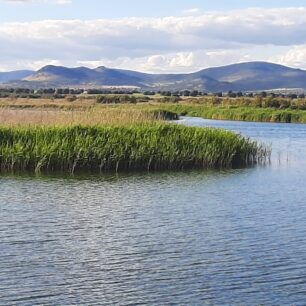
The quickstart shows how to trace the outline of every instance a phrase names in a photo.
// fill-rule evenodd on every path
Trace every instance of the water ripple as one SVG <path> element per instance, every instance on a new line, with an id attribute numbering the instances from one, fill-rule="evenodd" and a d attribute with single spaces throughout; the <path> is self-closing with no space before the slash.
<path id="1" fill-rule="evenodd" d="M 260 137 L 276 142 L 282 156 L 287 156 L 286 149 L 290 149 L 290 163 L 274 159 L 272 167 L 260 167 L 222 171 L 205 171 L 178 173 L 164 173 L 75 177 L 66 178 L 50 177 L 9 176 L 0 178 L 0 305 L 304 305 L 306 298 L 306 193 L 304 183 L 306 179 L 306 165 L 300 153 L 305 149 L 306 126 L 281 126 L 281 135 L 277 126 L 261 126 L 243 123 L 234 127 L 247 132 L 253 137 Z M 228 128 L 232 128 L 234 123 L 228 123 Z"/>

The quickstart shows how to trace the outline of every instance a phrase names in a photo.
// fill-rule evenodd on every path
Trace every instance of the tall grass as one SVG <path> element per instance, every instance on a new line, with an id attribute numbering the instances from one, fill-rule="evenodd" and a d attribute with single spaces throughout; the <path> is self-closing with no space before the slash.
<path id="1" fill-rule="evenodd" d="M 209 119 L 217 119 L 247 121 L 301 123 L 306 123 L 306 100 L 300 99 L 289 100 L 280 98 L 276 99 L 269 98 L 234 98 L 203 97 L 199 98 L 187 98 L 179 103 L 162 103 L 152 102 L 137 104 L 113 104 L 107 105 L 96 104 L 94 99 L 79 99 L 73 102 L 69 102 L 65 99 L 61 100 L 31 99 L 0 99 L 0 124 L 5 125 L 62 125 L 62 126 L 79 124 L 86 125 L 104 124 L 121 125 L 132 123 L 171 119 L 176 118 L 173 114 L 169 116 L 163 111 L 172 112 L 176 114 L 203 117 Z"/>
<path id="2" fill-rule="evenodd" d="M 0 125 L 5 126 L 59 126 L 88 125 L 117 125 L 115 126 L 129 125 L 137 123 L 152 123 L 164 120 L 169 120 L 178 119 L 177 114 L 154 107 L 144 109 L 141 107 L 136 106 L 130 107 L 113 107 L 109 106 L 107 107 L 92 107 L 85 110 L 74 109 L 70 110 L 56 109 L 46 109 L 34 108 L 28 109 L 0 108 Z"/>
<path id="3" fill-rule="evenodd" d="M 66 110 L 77 109 L 84 110 L 89 108 L 95 105 L 96 101 L 93 99 L 84 99 L 80 98 L 75 101 L 71 102 L 67 99 L 41 99 L 21 98 L 17 98 L 11 97 L 9 98 L 0 98 L 0 108 L 4 108 L 27 109 L 37 108 L 46 109 L 61 109 Z"/>
<path id="4" fill-rule="evenodd" d="M 90 126 L 54 127 L 45 126 L 39 127 L 0 127 L 0 166 L 2 171 L 58 171 L 73 172 L 77 170 L 110 171 L 133 170 L 146 170 L 204 168 L 215 168 L 235 166 L 243 166 L 262 161 L 268 157 L 268 152 L 258 144 L 232 132 L 214 129 L 193 128 L 167 124 L 144 124 L 135 126 L 107 127 Z"/>
<path id="5" fill-rule="evenodd" d="M 1 107 L 0 112 L 0 164 L 1 171 L 58 171 L 73 172 L 79 170 L 106 171 L 179 169 L 198 168 L 218 168 L 236 166 L 243 166 L 259 162 L 264 162 L 269 156 L 269 152 L 255 142 L 233 133 L 221 130 L 178 126 L 164 123 L 164 119 L 177 119 L 176 113 L 171 111 L 171 104 L 167 110 L 161 104 L 89 106 L 83 109 L 78 105 L 73 109 L 61 108 L 40 108 L 38 103 L 35 107 L 27 108 Z"/>
<path id="6" fill-rule="evenodd" d="M 209 119 L 226 120 L 247 121 L 270 122 L 297 123 L 306 123 L 306 111 L 302 110 L 295 110 L 287 109 L 283 110 L 270 108 L 264 108 L 246 107 L 232 106 L 228 107 L 224 106 L 209 106 L 205 105 L 193 104 L 185 103 L 187 104 L 166 104 L 160 106 L 162 109 L 177 113 L 179 115 L 192 116 L 197 117 L 201 117 Z"/>

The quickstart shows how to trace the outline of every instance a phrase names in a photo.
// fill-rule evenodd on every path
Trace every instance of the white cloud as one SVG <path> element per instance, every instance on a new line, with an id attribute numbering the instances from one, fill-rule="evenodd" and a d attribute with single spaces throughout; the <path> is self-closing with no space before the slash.
<path id="1" fill-rule="evenodd" d="M 201 9 L 197 8 L 190 8 L 192 9 L 187 9 L 182 11 L 183 14 L 186 15 L 192 15 L 199 14 L 201 11 Z"/>
<path id="2" fill-rule="evenodd" d="M 212 12 L 194 16 L 155 18 L 128 18 L 113 20 L 102 19 L 98 20 L 49 20 L 19 23 L 18 22 L 0 23 L 0 68 L 9 67 L 14 68 L 21 65 L 35 67 L 39 64 L 54 62 L 66 65 L 71 65 L 101 63 L 108 65 L 153 72 L 166 71 L 172 72 L 185 71 L 191 71 L 209 66 L 217 66 L 230 63 L 251 60 L 271 60 L 297 66 L 305 63 L 304 51 L 306 43 L 306 8 L 268 9 L 261 9 L 257 8 L 232 11 L 228 12 Z M 67 0 L 59 0 L 63 3 Z"/>
<path id="3" fill-rule="evenodd" d="M 266 53 L 259 57 L 257 55 L 260 49 L 239 49 L 235 50 L 230 50 L 210 51 L 200 50 L 193 52 L 183 52 L 164 54 L 156 54 L 151 56 L 139 57 L 122 57 L 111 60 L 106 58 L 102 58 L 96 61 L 79 61 L 74 65 L 93 67 L 104 66 L 128 69 L 157 73 L 162 72 L 164 73 L 169 72 L 175 73 L 197 71 L 201 69 L 216 66 L 220 66 L 232 63 L 260 60 L 271 60 L 270 56 L 270 52 Z"/>
<path id="4" fill-rule="evenodd" d="M 270 60 L 274 62 L 292 67 L 299 68 L 306 68 L 306 44 L 298 46 L 294 46 L 287 51 L 285 53 L 276 55 L 271 57 Z"/>

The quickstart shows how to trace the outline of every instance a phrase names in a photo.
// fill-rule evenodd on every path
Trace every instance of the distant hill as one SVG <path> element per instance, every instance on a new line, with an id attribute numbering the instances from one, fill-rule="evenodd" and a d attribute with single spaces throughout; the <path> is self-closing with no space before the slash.
<path id="1" fill-rule="evenodd" d="M 20 71 L 4 72 L 0 72 L 0 83 L 6 83 L 11 81 L 20 80 L 29 76 L 36 72 L 35 71 L 25 70 L 18 70 Z"/>
<path id="2" fill-rule="evenodd" d="M 4 73 L 0 73 L 0 83 L 1 81 L 1 75 L 3 79 L 2 83 L 8 83 L 12 86 L 33 87 L 62 87 L 66 86 L 77 87 L 122 86 L 128 86 L 137 87 L 142 89 L 161 90 L 198 90 L 211 92 L 224 91 L 252 91 L 269 90 L 283 88 L 300 88 L 306 90 L 306 71 L 266 62 L 249 62 L 205 69 L 194 73 L 180 74 L 151 74 L 128 70 L 107 68 L 102 66 L 94 69 L 84 67 L 72 68 L 57 66 L 46 66 L 35 72 L 31 71 L 20 71 Z"/>
<path id="3" fill-rule="evenodd" d="M 237 64 L 214 68 L 205 69 L 195 74 L 195 75 L 199 75 L 203 74 L 221 82 L 229 82 L 234 90 L 248 91 L 265 90 L 281 88 L 301 88 L 306 89 L 306 71 L 299 69 L 295 69 L 276 64 L 264 62 L 251 62 L 245 63 Z"/>
<path id="4" fill-rule="evenodd" d="M 126 75 L 118 70 L 114 69 L 110 69 L 103 67 L 99 67 L 95 69 L 91 69 L 84 67 L 73 68 L 69 68 L 57 66 L 46 66 L 31 75 L 23 79 L 23 80 L 33 84 L 41 85 L 43 86 L 47 85 L 53 87 L 74 85 L 85 86 L 103 85 L 106 86 L 119 86 L 130 85 L 137 86 L 141 85 L 141 80 L 136 77 Z"/>

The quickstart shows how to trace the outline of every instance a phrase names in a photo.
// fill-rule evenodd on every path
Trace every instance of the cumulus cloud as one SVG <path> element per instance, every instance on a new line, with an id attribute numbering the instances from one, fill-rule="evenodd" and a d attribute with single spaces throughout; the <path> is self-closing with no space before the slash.
<path id="1" fill-rule="evenodd" d="M 271 57 L 270 60 L 275 62 L 297 68 L 306 68 L 306 44 L 298 46 L 294 46 L 287 51 L 282 54 L 279 54 Z"/>
<path id="2" fill-rule="evenodd" d="M 76 65 L 80 63 L 101 63 L 124 68 L 137 69 L 145 71 L 167 71 L 171 72 L 184 71 L 191 71 L 209 66 L 214 66 L 249 60 L 271 60 L 296 66 L 304 64 L 305 60 L 303 49 L 306 44 L 306 8 L 266 9 L 257 8 L 232 11 L 228 12 L 212 12 L 194 16 L 190 16 L 155 18 L 126 18 L 114 20 L 101 19 L 97 20 L 49 20 L 19 23 L 18 22 L 0 23 L 0 43 L 1 47 L 0 62 L 0 68 L 6 67 L 11 63 L 47 63 L 53 61 L 67 65 Z"/>

